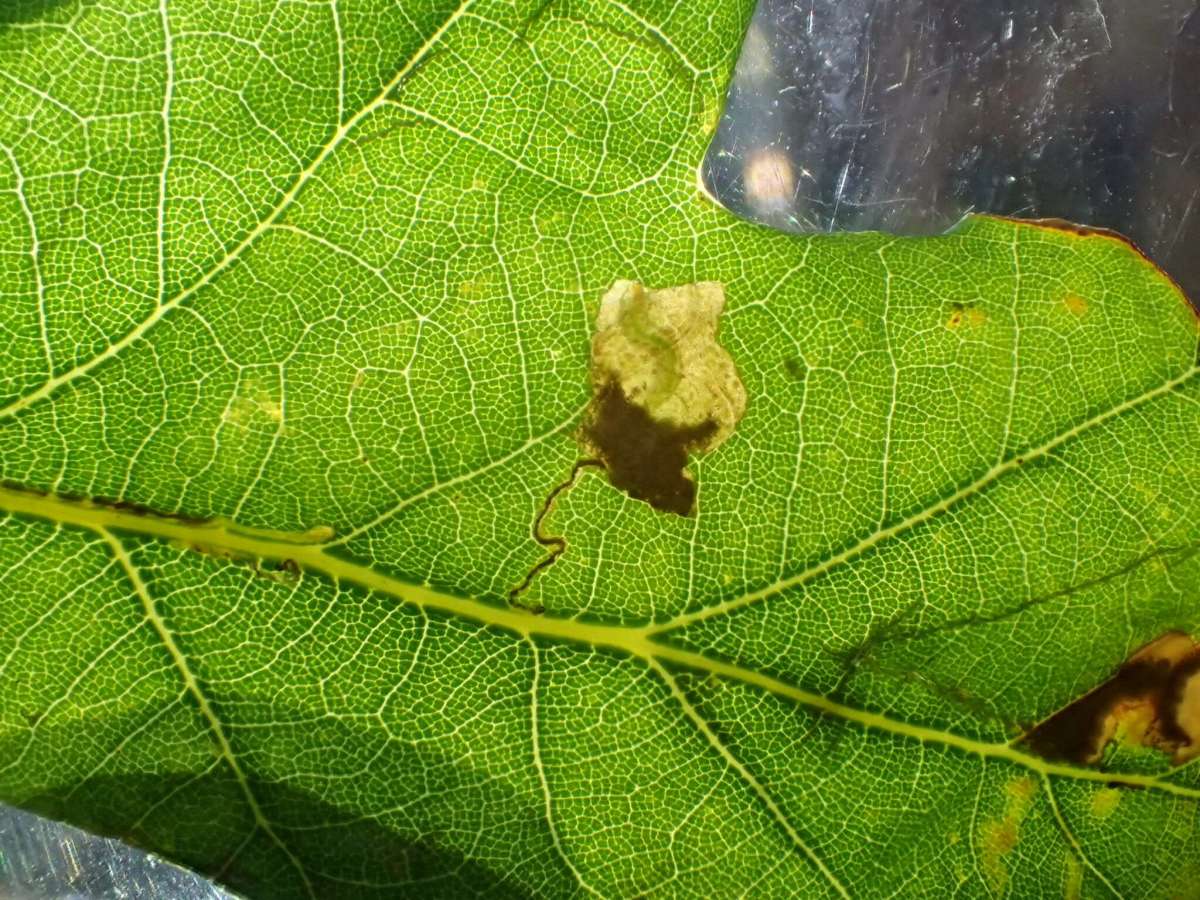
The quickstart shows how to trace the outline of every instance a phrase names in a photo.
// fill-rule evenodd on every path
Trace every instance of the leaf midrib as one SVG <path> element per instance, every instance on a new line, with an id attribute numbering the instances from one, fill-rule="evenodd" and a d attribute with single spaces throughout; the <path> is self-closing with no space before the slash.
<path id="1" fill-rule="evenodd" d="M 0 487 L 0 510 L 93 531 L 102 536 L 119 531 L 160 539 L 212 553 L 250 560 L 291 560 L 302 569 L 338 581 L 345 581 L 429 611 L 437 611 L 508 631 L 529 640 L 543 638 L 616 650 L 656 667 L 665 663 L 737 681 L 799 704 L 818 713 L 913 740 L 950 747 L 973 755 L 1012 762 L 1046 777 L 1055 776 L 1085 781 L 1149 788 L 1192 799 L 1200 799 L 1200 790 L 1179 785 L 1157 776 L 1104 772 L 1051 762 L 1018 750 L 1010 744 L 981 741 L 846 705 L 751 668 L 655 640 L 697 620 L 745 606 L 822 575 L 896 535 L 918 525 L 979 489 L 1017 467 L 1016 459 L 1026 460 L 1048 453 L 1073 438 L 1143 404 L 1171 393 L 1200 373 L 1196 365 L 1175 378 L 1075 425 L 1036 449 L 1019 455 L 952 496 L 856 543 L 851 548 L 774 585 L 663 623 L 634 626 L 610 625 L 529 613 L 519 608 L 498 606 L 412 583 L 340 555 L 306 535 L 250 528 L 225 520 L 196 521 L 116 507 L 93 501 L 63 498 L 7 486 Z"/>

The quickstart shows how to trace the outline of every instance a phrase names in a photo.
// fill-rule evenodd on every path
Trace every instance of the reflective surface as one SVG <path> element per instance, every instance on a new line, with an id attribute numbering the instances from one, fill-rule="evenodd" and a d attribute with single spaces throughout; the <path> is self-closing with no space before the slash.
<path id="1" fill-rule="evenodd" d="M 1131 238 L 1181 283 L 1193 301 L 1200 299 L 1200 10 L 1193 0 L 762 0 L 738 68 L 726 113 L 705 165 L 712 192 L 742 215 L 795 231 L 882 230 L 905 234 L 940 232 L 970 210 L 1026 217 L 1055 217 L 1116 230 Z"/>
<path id="2" fill-rule="evenodd" d="M 231 896 L 218 889 L 199 876 L 164 862 L 113 840 L 105 839 L 10 808 L 0 807 L 0 897 L 10 900 L 181 900 L 232 900 Z"/>

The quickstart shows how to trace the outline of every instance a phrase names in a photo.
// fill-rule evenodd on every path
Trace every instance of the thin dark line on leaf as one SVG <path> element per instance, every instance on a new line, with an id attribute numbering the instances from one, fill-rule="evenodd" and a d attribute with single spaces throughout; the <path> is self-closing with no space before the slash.
<path id="1" fill-rule="evenodd" d="M 58 388 L 87 374 L 106 361 L 115 357 L 144 337 L 168 314 L 213 281 L 219 275 L 235 263 L 287 210 L 316 171 L 353 130 L 379 108 L 390 101 L 389 96 L 422 62 L 446 33 L 474 4 L 477 0 L 464 0 L 429 37 L 387 83 L 377 95 L 344 123 L 335 128 L 328 142 L 323 146 L 267 215 L 215 264 L 202 275 L 166 302 L 159 295 L 156 309 L 102 352 L 45 381 L 38 388 L 23 395 L 0 409 L 0 419 L 11 417 L 54 393 Z"/>
<path id="2" fill-rule="evenodd" d="M 661 679 L 692 724 L 718 754 L 729 768 L 754 792 L 795 846 L 832 886 L 838 894 L 848 900 L 850 896 L 846 888 L 796 830 L 787 816 L 764 786 L 733 753 L 725 743 L 719 738 L 682 689 L 672 674 L 665 669 L 658 660 L 651 657 L 646 660 L 647 664 Z"/>
<path id="3" fill-rule="evenodd" d="M 1135 397 L 1128 399 L 1069 428 L 1039 446 L 1025 450 L 992 467 L 980 477 L 934 503 L 883 529 L 878 529 L 841 550 L 809 566 L 797 574 L 717 604 L 695 610 L 652 625 L 649 630 L 652 635 L 665 634 L 718 615 L 727 614 L 777 595 L 791 588 L 806 585 L 828 574 L 891 539 L 914 529 L 977 494 L 1002 477 L 1035 460 L 1046 458 L 1055 450 L 1074 439 L 1148 402 L 1172 393 L 1193 379 L 1200 369 L 1194 366 L 1183 373 Z"/>
<path id="4" fill-rule="evenodd" d="M 1003 760 L 1037 772 L 1090 782 L 1149 788 L 1200 801 L 1200 789 L 1175 784 L 1161 775 L 1147 775 L 1099 770 L 1052 762 L 1017 749 L 1009 744 L 984 741 L 931 727 L 897 720 L 883 714 L 853 707 L 797 687 L 776 677 L 729 662 L 715 659 L 696 652 L 656 643 L 651 640 L 645 654 L 626 650 L 636 654 L 725 678 L 758 688 L 824 715 L 854 723 L 866 729 L 877 729 L 913 740 L 950 747 L 976 756 Z M 555 620 L 539 619 L 537 625 Z"/>
<path id="5" fill-rule="evenodd" d="M 196 702 L 216 741 L 218 749 L 234 776 L 258 825 L 279 848 L 299 875 L 309 897 L 316 900 L 316 894 L 307 872 L 299 859 L 278 835 L 265 815 L 235 754 L 224 727 L 194 675 L 191 666 L 159 612 L 155 600 L 125 548 L 112 532 L 103 527 L 97 531 L 108 545 L 113 556 L 118 560 L 143 608 L 144 614 L 170 656 L 188 692 Z"/>
<path id="6" fill-rule="evenodd" d="M 530 586 L 536 576 L 557 561 L 567 548 L 566 537 L 559 535 L 546 535 L 541 528 L 547 515 L 551 512 L 558 497 L 575 485 L 581 472 L 587 468 L 605 468 L 602 460 L 589 458 L 577 461 L 568 477 L 553 488 L 546 497 L 534 520 L 531 532 L 532 538 L 542 546 L 551 548 L 549 554 L 532 567 L 519 585 L 509 591 L 508 598 L 510 604 L 518 606 L 518 599 Z M 545 608 L 530 609 L 541 614 Z"/>
<path id="7" fill-rule="evenodd" d="M 1141 532 L 1142 538 L 1148 546 L 1153 546 L 1156 542 L 1155 536 L 1146 526 L 1143 516 L 1138 515 L 1127 507 L 1118 496 L 1114 494 L 1094 478 L 1091 472 L 1074 464 L 1069 460 L 1061 458 L 1056 462 L 1077 478 L 1080 483 L 1087 485 L 1094 495 L 1102 497 L 1110 502 L 1122 516 Z M 1171 582 L 1169 571 L 1166 575 L 1166 580 L 1172 589 L 1178 590 L 1177 586 Z M 1169 458 L 1169 451 L 1164 457 Z"/>
<path id="8" fill-rule="evenodd" d="M 1049 776 L 1043 773 L 1041 779 L 1050 809 L 1063 837 L 1071 847 L 1081 864 L 1085 867 L 1116 897 L 1124 900 L 1124 896 L 1108 879 L 1103 873 L 1088 857 L 1079 841 L 1069 826 L 1055 796 Z"/>
<path id="9" fill-rule="evenodd" d="M 1167 557 L 1174 557 L 1173 564 L 1183 563 L 1200 553 L 1200 542 L 1186 545 L 1160 547 L 1134 558 L 1115 570 L 1029 598 L 1011 607 L 990 615 L 973 615 L 906 632 L 901 627 L 903 620 L 914 608 L 910 606 L 887 623 L 884 628 L 867 637 L 853 652 L 845 655 L 850 665 L 869 663 L 874 649 L 889 644 L 920 640 L 939 634 L 1005 622 L 1027 611 L 1061 599 L 1068 598 L 1132 575 L 1148 564 Z M 887 669 L 872 670 L 887 675 Z"/>

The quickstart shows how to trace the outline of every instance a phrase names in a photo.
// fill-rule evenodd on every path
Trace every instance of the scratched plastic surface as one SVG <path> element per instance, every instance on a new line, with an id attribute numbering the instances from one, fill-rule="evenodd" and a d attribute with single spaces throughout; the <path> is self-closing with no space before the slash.
<path id="1" fill-rule="evenodd" d="M 905 235 L 944 231 L 971 210 L 1026 217 L 1055 217 L 1118 231 L 1133 240 L 1181 283 L 1194 302 L 1200 299 L 1200 6 L 1193 0 L 762 0 L 745 45 L 724 119 L 705 165 L 708 182 L 716 196 L 747 217 L 797 231 L 882 230 Z"/>
<path id="2" fill-rule="evenodd" d="M 232 900 L 232 895 L 225 893 L 199 876 L 164 862 L 114 840 L 105 839 L 16 810 L 0 807 L 0 898 L 7 900 L 171 900 Z"/>

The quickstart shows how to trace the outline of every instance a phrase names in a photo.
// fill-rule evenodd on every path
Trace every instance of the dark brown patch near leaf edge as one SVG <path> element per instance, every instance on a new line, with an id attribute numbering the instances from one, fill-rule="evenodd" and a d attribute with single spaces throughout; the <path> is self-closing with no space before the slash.
<path id="1" fill-rule="evenodd" d="M 1112 677 L 1031 729 L 1021 739 L 1033 752 L 1047 759 L 1090 765 L 1099 762 L 1106 745 L 1115 735 L 1120 724 L 1127 728 L 1126 739 L 1173 755 L 1177 764 L 1200 753 L 1200 735 L 1195 734 L 1193 722 L 1197 712 L 1189 707 L 1189 682 L 1200 674 L 1200 645 L 1181 632 L 1168 632 L 1131 655 Z"/>
<path id="2" fill-rule="evenodd" d="M 685 471 L 689 451 L 704 444 L 717 430 L 717 424 L 710 420 L 694 426 L 682 427 L 654 419 L 641 407 L 631 402 L 616 384 L 609 382 L 598 389 L 593 400 L 591 417 L 583 429 L 586 440 L 601 456 L 612 485 L 660 510 L 684 516 L 690 514 L 695 500 L 695 484 Z"/>

